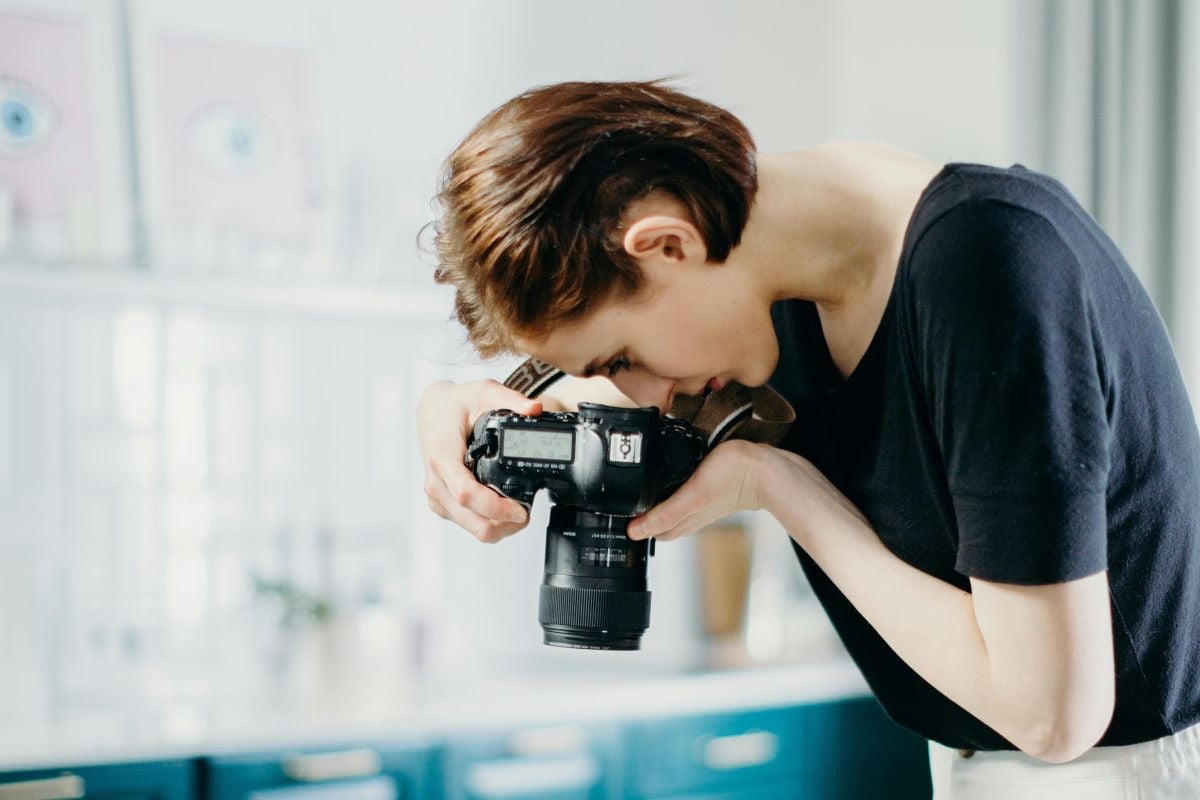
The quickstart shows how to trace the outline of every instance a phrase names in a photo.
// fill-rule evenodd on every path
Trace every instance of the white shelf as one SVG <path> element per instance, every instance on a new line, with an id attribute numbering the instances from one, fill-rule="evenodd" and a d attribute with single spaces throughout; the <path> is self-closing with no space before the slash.
<path id="1" fill-rule="evenodd" d="M 17 294 L 51 296 L 113 302 L 145 302 L 164 305 L 262 311 L 274 313 L 351 317 L 383 317 L 406 321 L 448 322 L 452 312 L 452 290 L 438 287 L 427 288 L 323 282 L 300 276 L 281 276 L 270 278 L 221 275 L 174 275 L 101 267 L 73 266 L 69 267 L 49 266 L 35 268 L 18 266 L 0 266 L 0 297 Z"/>

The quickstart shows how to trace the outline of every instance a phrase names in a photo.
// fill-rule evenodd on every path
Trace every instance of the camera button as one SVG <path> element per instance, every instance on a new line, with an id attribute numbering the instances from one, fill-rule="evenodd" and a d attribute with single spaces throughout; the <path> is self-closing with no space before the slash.
<path id="1" fill-rule="evenodd" d="M 635 431 L 623 431 L 613 430 L 608 433 L 608 459 L 610 463 L 640 464 L 642 460 L 642 433 Z"/>

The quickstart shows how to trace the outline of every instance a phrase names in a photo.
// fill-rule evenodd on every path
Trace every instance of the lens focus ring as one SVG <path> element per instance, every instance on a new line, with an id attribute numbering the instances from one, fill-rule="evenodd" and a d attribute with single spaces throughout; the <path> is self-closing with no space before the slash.
<path id="1" fill-rule="evenodd" d="M 541 585 L 540 589 L 539 622 L 543 625 L 567 626 L 599 630 L 641 632 L 648 628 L 650 616 L 650 591 L 618 591 Z"/>

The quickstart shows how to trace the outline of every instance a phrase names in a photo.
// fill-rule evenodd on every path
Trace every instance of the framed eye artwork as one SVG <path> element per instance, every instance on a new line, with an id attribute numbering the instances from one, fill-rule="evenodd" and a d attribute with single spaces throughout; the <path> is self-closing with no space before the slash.
<path id="1" fill-rule="evenodd" d="M 64 264 L 127 263 L 133 248 L 133 230 L 129 133 L 118 8 L 113 0 L 43 0 L 36 5 L 0 0 L 0 262 L 25 264 Z"/>
<path id="2" fill-rule="evenodd" d="M 267 274 L 321 269 L 314 253 L 323 251 L 328 215 L 315 94 L 315 60 L 311 21 L 296 6 L 278 3 L 186 3 L 175 0 L 135 0 L 130 3 L 129 29 L 142 208 L 150 267 L 175 273 Z"/>

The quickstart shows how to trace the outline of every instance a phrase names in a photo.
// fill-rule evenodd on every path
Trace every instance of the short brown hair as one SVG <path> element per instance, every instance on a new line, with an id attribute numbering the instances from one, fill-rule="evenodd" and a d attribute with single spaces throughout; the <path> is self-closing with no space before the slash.
<path id="1" fill-rule="evenodd" d="M 516 97 L 489 113 L 447 157 L 437 198 L 442 214 L 434 225 L 438 283 L 456 286 L 455 314 L 475 348 L 485 357 L 515 350 L 514 335 L 541 339 L 559 323 L 575 321 L 608 299 L 628 297 L 642 287 L 642 274 L 613 233 L 627 204 L 655 190 L 666 191 L 683 202 L 704 239 L 710 261 L 722 262 L 739 242 L 757 187 L 755 147 L 748 129 L 730 112 L 667 87 L 663 81 L 643 82 L 571 82 L 535 88 Z"/>

